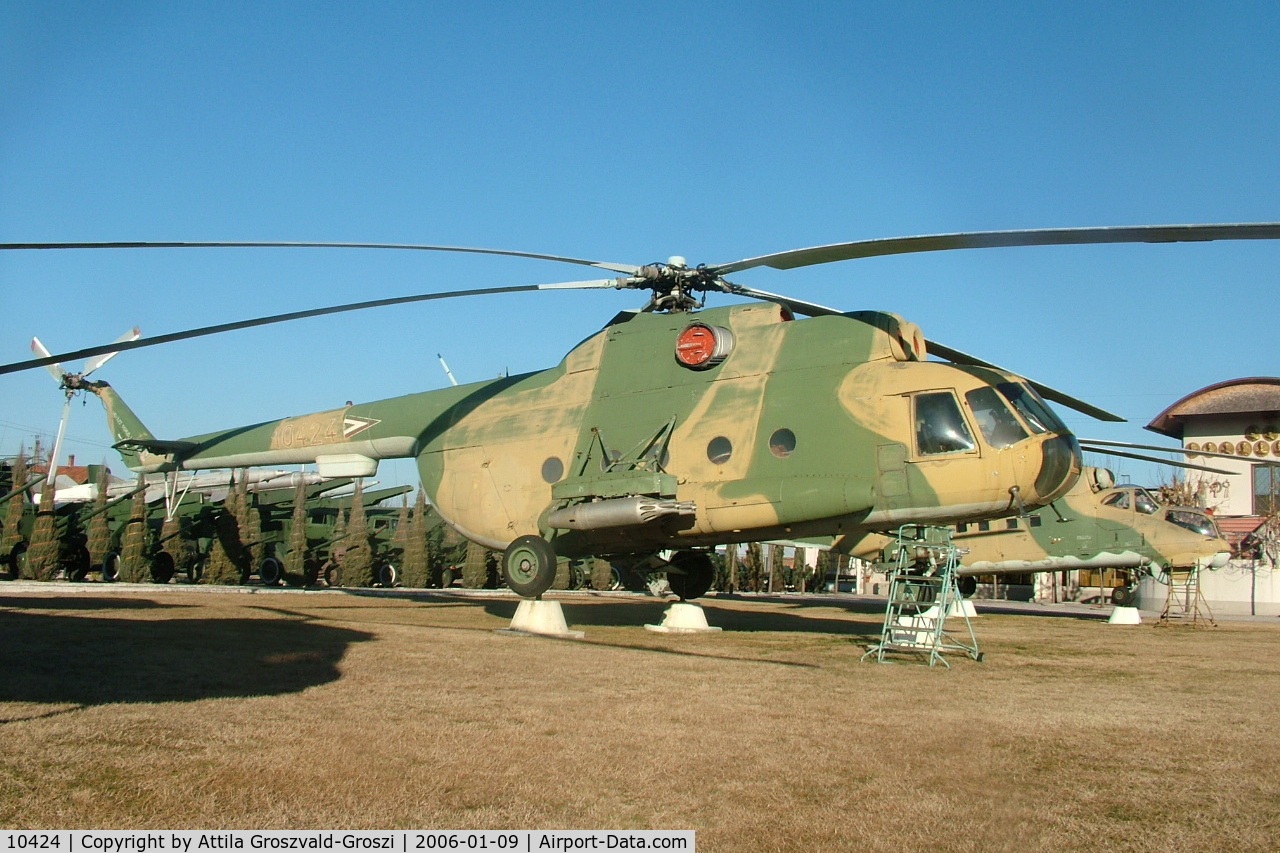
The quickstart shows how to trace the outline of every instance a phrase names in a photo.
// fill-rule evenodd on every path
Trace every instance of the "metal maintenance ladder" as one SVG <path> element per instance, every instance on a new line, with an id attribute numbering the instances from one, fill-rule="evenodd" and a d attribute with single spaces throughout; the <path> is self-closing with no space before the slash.
<path id="1" fill-rule="evenodd" d="M 959 551 L 951 541 L 951 528 L 908 524 L 898 528 L 896 542 L 896 561 L 890 577 L 887 605 L 880 641 L 870 647 L 861 660 L 873 657 L 880 663 L 889 662 L 885 656 L 893 652 L 925 657 L 930 668 L 940 662 L 946 667 L 951 667 L 942 654 L 949 651 L 963 652 L 976 661 L 983 659 L 960 593 L 955 571 L 959 563 Z M 948 615 L 962 619 L 968 642 L 945 629 Z"/>
<path id="2" fill-rule="evenodd" d="M 1175 623 L 1188 624 L 1193 627 L 1216 626 L 1211 610 L 1202 597 L 1200 586 L 1200 570 L 1197 566 L 1187 570 L 1166 570 L 1167 582 L 1166 602 L 1158 621 L 1157 625 L 1167 625 Z"/>

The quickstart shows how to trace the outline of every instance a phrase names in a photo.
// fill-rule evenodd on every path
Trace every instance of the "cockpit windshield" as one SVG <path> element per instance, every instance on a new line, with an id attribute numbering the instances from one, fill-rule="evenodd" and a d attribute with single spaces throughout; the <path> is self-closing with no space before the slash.
<path id="1" fill-rule="evenodd" d="M 1166 514 L 1166 520 L 1181 527 L 1203 535 L 1216 538 L 1220 536 L 1213 519 L 1203 513 L 1186 509 L 1170 509 Z"/>
<path id="2" fill-rule="evenodd" d="M 1120 489 L 1108 495 L 1102 499 L 1102 504 L 1122 509 L 1133 509 L 1142 514 L 1156 514 L 1160 507 L 1148 491 L 1140 487 L 1133 487 Z"/>
<path id="3" fill-rule="evenodd" d="M 1139 512 L 1145 514 L 1154 514 L 1159 510 L 1159 505 L 1150 494 L 1144 489 L 1138 487 L 1135 491 L 1135 509 Z"/>
<path id="4" fill-rule="evenodd" d="M 1048 432 L 1066 433 L 1068 430 L 1036 392 L 1027 385 L 1020 383 L 1000 383 L 997 387 L 1012 406 L 1022 417 L 1036 434 Z"/>
<path id="5" fill-rule="evenodd" d="M 1028 434 L 995 388 L 987 386 L 966 392 L 965 397 L 987 443 L 994 448 L 1001 449 L 1027 438 Z"/>

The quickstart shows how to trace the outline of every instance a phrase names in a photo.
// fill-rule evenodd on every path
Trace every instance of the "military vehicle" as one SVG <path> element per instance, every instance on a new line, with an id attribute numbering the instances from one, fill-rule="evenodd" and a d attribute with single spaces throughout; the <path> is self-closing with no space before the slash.
<path id="1" fill-rule="evenodd" d="M 1276 238 L 1280 223 L 981 232 L 859 241 L 776 253 L 724 264 L 691 266 L 682 258 L 641 266 L 514 251 L 404 244 L 152 243 L 1 244 L 3 249 L 291 246 L 480 252 L 568 262 L 621 273 L 615 278 L 434 293 L 301 311 L 202 328 L 1 366 L 0 373 L 115 349 L 123 350 L 322 314 L 465 295 L 573 288 L 640 289 L 651 294 L 642 310 L 623 312 L 548 369 L 171 440 L 155 437 L 108 384 L 70 376 L 66 388 L 97 395 L 128 467 L 141 472 L 309 463 L 325 476 L 371 476 L 383 458 L 414 458 L 428 498 L 454 530 L 500 553 L 506 583 L 521 596 L 537 597 L 553 583 L 558 556 L 642 558 L 665 563 L 673 591 L 685 599 L 704 594 L 714 578 L 708 547 L 748 541 L 829 537 L 893 529 L 904 523 L 949 524 L 1021 514 L 1067 494 L 1081 471 L 1080 445 L 1043 398 L 1110 421 L 1120 417 L 927 338 L 916 325 L 891 312 L 843 311 L 729 282 L 724 276 L 760 266 L 787 269 L 853 258 L 947 249 L 1010 246 Z M 756 299 L 757 303 L 704 308 L 711 291 Z"/>

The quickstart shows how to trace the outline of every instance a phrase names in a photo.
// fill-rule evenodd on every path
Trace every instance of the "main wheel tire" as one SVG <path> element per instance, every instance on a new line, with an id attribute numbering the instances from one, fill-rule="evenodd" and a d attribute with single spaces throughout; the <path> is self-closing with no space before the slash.
<path id="1" fill-rule="evenodd" d="M 259 581 L 266 586 L 279 586 L 284 576 L 284 567 L 280 560 L 273 556 L 270 556 L 263 559 L 259 565 L 258 570 Z"/>
<path id="2" fill-rule="evenodd" d="M 682 601 L 700 597 L 709 591 L 714 581 L 714 566 L 709 555 L 704 551 L 680 551 L 673 555 L 669 562 L 676 571 L 668 571 L 667 578 L 670 588 Z"/>
<path id="3" fill-rule="evenodd" d="M 385 588 L 392 588 L 398 585 L 398 572 L 395 566 L 390 563 L 384 563 L 377 567 L 375 571 L 375 577 L 378 584 Z"/>
<path id="4" fill-rule="evenodd" d="M 102 577 L 103 581 L 112 582 L 117 580 L 119 576 L 121 565 L 121 557 L 119 553 L 113 551 L 108 553 L 104 557 L 102 567 Z"/>
<path id="5" fill-rule="evenodd" d="M 1111 599 L 1113 605 L 1125 607 L 1133 606 L 1136 599 L 1135 591 L 1131 587 L 1123 586 L 1118 586 L 1112 590 Z"/>
<path id="6" fill-rule="evenodd" d="M 25 572 L 27 545 L 22 542 L 18 542 L 12 549 L 6 559 L 11 579 L 16 580 L 20 579 Z"/>
<path id="7" fill-rule="evenodd" d="M 972 576 L 962 576 L 957 579 L 958 589 L 963 598 L 970 598 L 975 594 L 977 587 L 977 578 Z"/>
<path id="8" fill-rule="evenodd" d="M 168 584 L 176 572 L 176 566 L 173 556 L 166 551 L 159 551 L 152 557 L 150 568 L 150 575 L 153 582 L 159 584 Z"/>
<path id="9" fill-rule="evenodd" d="M 73 551 L 65 566 L 67 579 L 74 582 L 84 581 L 90 569 L 91 558 L 87 548 L 82 546 Z"/>
<path id="10" fill-rule="evenodd" d="M 524 535 L 515 540 L 505 549 L 502 560 L 503 574 L 508 587 L 523 597 L 536 598 L 550 588 L 555 580 L 557 559 L 554 550 L 549 542 L 537 535 Z"/>

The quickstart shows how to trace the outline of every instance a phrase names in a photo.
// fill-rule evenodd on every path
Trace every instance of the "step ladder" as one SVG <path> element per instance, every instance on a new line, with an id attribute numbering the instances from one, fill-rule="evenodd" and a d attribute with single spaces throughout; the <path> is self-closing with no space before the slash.
<path id="1" fill-rule="evenodd" d="M 951 666 L 942 655 L 946 652 L 962 652 L 977 661 L 983 659 L 959 590 L 956 570 L 959 564 L 959 551 L 953 543 L 951 528 L 908 524 L 898 528 L 895 545 L 896 561 L 891 572 L 885 617 L 879 642 L 869 647 L 862 660 L 873 657 L 880 663 L 894 662 L 886 659 L 888 654 L 899 653 L 915 657 L 924 655 L 930 668 L 940 662 L 946 667 Z M 946 629 L 947 616 L 962 619 L 967 641 Z"/>
<path id="2" fill-rule="evenodd" d="M 1202 597 L 1200 586 L 1200 570 L 1197 566 L 1189 569 L 1166 569 L 1167 586 L 1166 601 L 1158 621 L 1157 625 L 1187 624 L 1193 627 L 1216 627 L 1211 610 Z"/>

